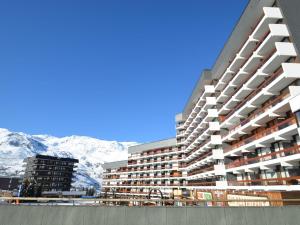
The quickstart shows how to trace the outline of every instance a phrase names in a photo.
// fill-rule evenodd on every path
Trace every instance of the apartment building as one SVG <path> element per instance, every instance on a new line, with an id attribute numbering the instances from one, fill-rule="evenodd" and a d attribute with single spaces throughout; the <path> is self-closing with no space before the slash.
<path id="1" fill-rule="evenodd" d="M 14 191 L 19 189 L 19 185 L 21 184 L 21 177 L 7 176 L 0 176 L 0 191 Z"/>
<path id="2" fill-rule="evenodd" d="M 41 187 L 41 191 L 45 192 L 54 191 L 70 191 L 72 182 L 73 175 L 75 171 L 76 165 L 79 161 L 77 159 L 67 158 L 62 158 L 51 156 L 39 155 L 34 156 L 26 158 L 24 161 L 26 162 L 26 166 L 24 178 L 24 182 L 27 181 L 38 187 Z"/>
<path id="3" fill-rule="evenodd" d="M 185 150 L 186 155 L 183 171 L 187 172 L 188 185 L 208 189 L 259 190 L 300 190 L 300 163 L 298 118 L 300 106 L 299 98 L 300 90 L 299 31 L 300 21 L 294 7 L 300 9 L 299 1 L 287 0 L 282 1 L 266 0 L 251 0 L 248 5 L 216 62 L 211 70 L 203 72 L 197 85 L 182 114 L 177 115 L 176 120 L 178 146 L 182 146 Z"/>
<path id="4" fill-rule="evenodd" d="M 183 158 L 184 151 L 177 147 L 177 143 L 175 138 L 165 140 L 139 145 L 130 147 L 128 151 L 129 151 L 128 161 L 123 161 L 104 164 L 104 172 L 103 189 L 106 195 L 107 194 L 130 196 L 148 197 L 150 191 L 153 196 L 160 196 L 169 197 L 173 196 L 174 191 L 179 189 L 185 185 L 185 172 L 181 172 L 179 169 L 179 163 Z"/>
<path id="5" fill-rule="evenodd" d="M 134 191 L 144 193 L 148 187 L 169 191 L 202 190 L 255 191 L 300 191 L 300 140 L 299 136 L 300 102 L 300 18 L 298 12 L 300 8 L 300 0 L 250 0 L 247 6 L 212 68 L 208 70 L 203 71 L 195 87 L 182 112 L 176 116 L 176 141 L 173 145 L 175 159 L 165 157 L 162 162 L 155 159 L 156 152 L 155 143 L 133 147 L 129 151 L 128 165 L 122 172 L 127 175 L 123 191 Z M 161 155 L 161 151 L 157 147 L 157 152 Z M 174 162 L 171 167 L 166 165 Z"/>

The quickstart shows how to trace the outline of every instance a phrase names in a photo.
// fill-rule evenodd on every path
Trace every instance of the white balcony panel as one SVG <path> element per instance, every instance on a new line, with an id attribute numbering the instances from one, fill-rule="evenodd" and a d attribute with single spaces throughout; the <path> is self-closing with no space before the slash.
<path id="1" fill-rule="evenodd" d="M 205 92 L 204 90 L 204 93 L 215 93 L 215 87 L 212 85 L 205 85 L 204 88 Z"/>
<path id="2" fill-rule="evenodd" d="M 259 93 L 251 100 L 252 104 L 257 105 L 259 105 L 264 102 L 271 96 L 275 94 L 277 94 L 284 88 L 294 81 L 298 79 L 300 79 L 300 64 L 292 63 L 283 63 L 282 66 L 283 70 L 282 74 L 281 74 L 275 79 L 265 88 Z"/>
<path id="3" fill-rule="evenodd" d="M 241 69 L 244 73 L 245 72 L 251 73 L 260 65 L 262 58 L 263 60 L 263 56 L 260 55 L 255 52 L 254 52 L 249 59 L 244 65 Z"/>
<path id="4" fill-rule="evenodd" d="M 240 67 L 246 59 L 247 58 L 243 57 L 239 54 L 237 54 L 235 58 L 229 67 L 228 67 L 230 71 L 234 71 L 237 72 Z"/>
<path id="5" fill-rule="evenodd" d="M 278 68 L 281 63 L 285 62 L 288 58 L 292 57 L 296 57 L 297 55 L 295 48 L 293 44 L 288 42 L 277 42 L 275 43 L 276 51 L 271 57 L 260 69 L 262 73 L 264 73 L 269 74 L 273 72 Z"/>
<path id="6" fill-rule="evenodd" d="M 270 24 L 269 26 L 270 32 L 269 34 L 263 42 L 256 51 L 257 54 L 264 56 L 268 55 L 268 54 L 274 47 L 274 43 L 277 42 L 281 41 L 284 37 L 289 37 L 289 33 L 286 25 L 284 24 Z"/>
<path id="7" fill-rule="evenodd" d="M 225 176 L 226 174 L 226 172 L 225 165 L 214 165 L 214 171 L 216 176 Z"/>
<path id="8" fill-rule="evenodd" d="M 228 81 L 232 79 L 232 75 L 236 72 L 230 70 L 230 69 L 227 68 L 225 72 L 221 78 L 220 81 L 227 83 L 228 83 Z"/>
<path id="9" fill-rule="evenodd" d="M 216 109 L 209 109 L 207 110 L 208 114 L 207 116 L 209 120 L 210 119 L 218 118 L 218 110 Z"/>
<path id="10" fill-rule="evenodd" d="M 217 102 L 220 103 L 224 102 L 227 98 L 228 99 L 229 96 L 224 94 L 225 93 L 221 92 L 217 99 Z M 225 85 L 224 86 L 224 87 L 228 85 L 227 84 Z"/>
<path id="11" fill-rule="evenodd" d="M 216 98 L 214 97 L 206 97 L 206 106 L 207 104 L 206 109 L 210 106 L 215 106 L 216 104 Z"/>
<path id="12" fill-rule="evenodd" d="M 298 96 L 293 97 L 290 102 L 290 107 L 291 105 L 292 112 L 296 112 L 300 110 L 300 95 L 296 95 Z"/>
<path id="13" fill-rule="evenodd" d="M 248 58 L 249 56 L 253 51 L 256 47 L 258 40 L 254 39 L 250 36 L 249 37 L 247 41 L 241 49 L 239 53 L 242 57 Z"/>
<path id="14" fill-rule="evenodd" d="M 254 39 L 258 39 L 258 40 L 262 38 L 268 30 L 268 25 L 272 23 L 276 23 L 276 21 L 283 18 L 283 16 L 280 9 L 276 7 L 263 7 L 264 16 L 257 26 L 253 33 L 252 32 L 252 36 Z"/>
<path id="15" fill-rule="evenodd" d="M 281 90 L 289 84 L 295 80 L 300 78 L 300 64 L 298 63 L 282 63 L 283 73 L 272 82 L 266 89 L 267 91 L 272 92 L 277 92 Z"/>
<path id="16" fill-rule="evenodd" d="M 216 160 L 220 160 L 225 158 L 224 157 L 223 150 L 221 149 L 213 149 L 212 152 L 212 158 Z"/>
<path id="17" fill-rule="evenodd" d="M 232 78 L 232 77 L 235 72 L 233 71 L 231 71 L 227 68 L 226 70 L 219 80 L 215 88 L 216 91 L 220 91 L 224 89 L 227 84 Z"/>
<path id="18" fill-rule="evenodd" d="M 254 75 L 250 78 L 249 79 L 245 84 L 244 87 L 250 89 L 254 90 L 264 81 L 265 81 L 266 78 L 270 76 L 270 74 L 268 74 L 261 72 L 260 68 Z M 247 97 L 245 96 L 238 96 L 241 97 Z"/>
<path id="19" fill-rule="evenodd" d="M 216 86 L 216 90 L 220 90 L 219 91 L 224 89 L 227 84 L 228 83 L 219 80 L 219 81 Z"/>
<path id="20" fill-rule="evenodd" d="M 234 93 L 236 87 L 237 86 L 230 83 L 226 86 L 226 87 L 223 92 L 223 94 L 229 97 Z"/>
<path id="21" fill-rule="evenodd" d="M 220 131 L 220 126 L 219 122 L 209 122 L 209 130 L 212 131 Z"/>
<path id="22" fill-rule="evenodd" d="M 211 142 L 209 142 L 213 145 L 221 145 L 222 143 L 221 135 L 211 135 Z"/>

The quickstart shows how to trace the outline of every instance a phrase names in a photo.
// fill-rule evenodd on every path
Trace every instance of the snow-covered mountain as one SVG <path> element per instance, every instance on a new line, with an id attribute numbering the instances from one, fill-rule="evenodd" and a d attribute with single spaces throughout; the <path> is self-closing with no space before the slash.
<path id="1" fill-rule="evenodd" d="M 0 128 L 0 175 L 22 175 L 25 169 L 23 161 L 26 157 L 32 156 L 38 154 L 48 155 L 62 157 L 70 157 L 79 159 L 75 182 L 73 186 L 77 187 L 88 186 L 94 186 L 98 188 L 102 180 L 102 163 L 107 162 L 127 159 L 128 147 L 138 144 L 135 142 L 123 142 L 99 140 L 99 139 L 83 136 L 72 136 L 60 138 L 47 135 L 30 135 L 20 132 L 12 132 L 6 129 Z"/>

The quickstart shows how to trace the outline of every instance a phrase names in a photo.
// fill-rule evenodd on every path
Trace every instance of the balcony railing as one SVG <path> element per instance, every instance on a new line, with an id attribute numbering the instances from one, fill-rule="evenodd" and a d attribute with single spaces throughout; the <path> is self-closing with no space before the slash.
<path id="1" fill-rule="evenodd" d="M 211 182 L 202 181 L 204 182 L 198 181 L 200 182 L 187 182 L 189 183 L 185 186 L 216 186 L 216 182 L 214 181 L 209 181 Z"/>
<path id="2" fill-rule="evenodd" d="M 240 68 L 244 68 L 243 67 L 254 53 L 260 46 L 269 34 L 271 32 L 268 30 L 260 39 L 255 47 L 252 51 L 252 53 L 245 57 L 245 61 L 243 63 L 240 67 Z M 260 23 L 264 16 L 263 14 L 262 16 L 261 16 L 249 35 L 249 38 L 251 35 L 255 30 Z M 246 39 L 241 46 L 237 51 L 238 54 L 245 45 L 249 39 Z M 231 78 L 227 83 L 231 82 L 236 75 L 237 75 L 238 71 L 237 72 L 233 74 Z M 223 75 L 226 71 L 226 68 L 224 72 Z M 230 97 L 229 99 L 225 102 L 229 101 Z M 229 68 L 231 65 L 230 63 Z M 219 82 L 221 80 L 220 78 Z M 225 105 L 224 103 L 223 105 Z"/>
<path id="3" fill-rule="evenodd" d="M 209 125 L 207 125 L 203 127 L 199 133 L 201 133 L 201 134 L 197 136 L 196 134 L 194 137 L 189 137 L 186 141 L 187 144 L 193 144 L 195 140 L 201 136 L 202 134 L 206 132 L 209 127 Z M 194 133 L 195 129 L 191 135 L 194 135 L 195 131 Z"/>
<path id="4" fill-rule="evenodd" d="M 152 178 L 156 178 L 154 179 L 159 178 L 179 178 L 183 176 L 179 174 L 177 175 L 161 175 L 145 176 L 129 177 L 127 178 L 130 179 L 141 179 Z"/>
<path id="5" fill-rule="evenodd" d="M 206 172 L 214 171 L 214 165 L 209 166 L 204 168 L 201 168 L 194 170 L 193 171 L 188 173 L 188 176 L 190 176 Z"/>
<path id="6" fill-rule="evenodd" d="M 283 178 L 278 178 L 260 179 L 246 180 L 232 181 L 228 181 L 228 185 L 231 186 L 253 186 L 257 185 L 261 186 L 268 185 L 295 185 L 299 184 L 300 178 L 300 176 L 291 176 L 293 177 Z"/>
<path id="7" fill-rule="evenodd" d="M 248 117 L 240 122 L 241 123 L 235 126 L 230 129 L 231 130 L 227 135 L 223 135 L 223 137 L 225 137 L 229 135 L 239 128 L 245 125 L 255 118 L 259 116 L 261 114 L 265 112 L 276 105 L 281 102 L 286 98 L 290 96 L 290 94 L 288 93 L 284 93 L 278 96 L 274 99 L 270 100 L 265 103 L 263 107 L 257 109 L 250 114 L 249 117 Z"/>
<path id="8" fill-rule="evenodd" d="M 239 159 L 232 162 L 226 165 L 226 169 L 238 167 L 245 165 L 247 165 L 260 162 L 269 160 L 281 157 L 286 157 L 284 156 L 292 155 L 300 153 L 300 145 L 296 145 L 298 146 L 295 146 L 278 151 L 267 154 L 260 156 L 255 157 L 246 159 Z"/>
<path id="9" fill-rule="evenodd" d="M 283 70 L 280 66 L 280 69 L 279 69 L 275 72 L 267 79 L 260 85 L 256 88 L 256 90 L 251 93 L 246 97 L 245 97 L 243 101 L 242 101 L 233 108 L 230 113 L 229 113 L 225 116 L 224 121 L 230 117 L 232 115 L 239 109 L 246 104 L 246 103 L 260 92 L 262 91 L 262 89 L 266 87 L 283 72 Z"/>
<path id="10" fill-rule="evenodd" d="M 259 139 L 272 133 L 280 130 L 286 128 L 286 127 L 291 125 L 296 124 L 296 119 L 295 117 L 291 117 L 287 119 L 276 124 L 269 128 L 263 129 L 265 130 L 260 131 L 253 135 L 245 139 L 244 139 L 237 143 L 233 145 L 228 148 L 224 149 L 225 154 L 226 153 L 230 151 L 252 142 Z"/>
<path id="11" fill-rule="evenodd" d="M 183 186 L 183 184 L 182 183 L 176 184 L 154 184 L 144 183 L 140 183 L 138 184 L 124 184 L 108 185 L 111 186 L 118 186 L 122 187 L 126 186 L 131 187 L 135 187 L 148 186 L 146 187 L 151 186 L 164 186 L 165 188 L 165 186 L 169 187 L 168 186 L 172 187 L 177 186 Z"/>
<path id="12" fill-rule="evenodd" d="M 206 153 L 205 153 L 194 159 L 190 161 L 188 161 L 190 162 L 186 164 L 186 168 L 187 167 L 206 158 L 210 156 L 212 156 L 212 152 L 210 151 Z"/>
<path id="13" fill-rule="evenodd" d="M 189 152 L 186 156 L 187 157 L 188 157 L 201 148 L 211 140 L 207 140 L 205 141 L 200 145 L 196 147 L 195 148 L 195 149 Z"/>
<path id="14" fill-rule="evenodd" d="M 141 172 L 146 171 L 144 172 L 149 171 L 156 171 L 167 170 L 171 170 L 174 168 L 170 167 L 163 167 L 159 168 L 155 168 L 139 169 L 135 168 L 127 169 L 119 170 L 118 172 L 122 173 L 122 172 L 126 173 L 131 172 Z"/>

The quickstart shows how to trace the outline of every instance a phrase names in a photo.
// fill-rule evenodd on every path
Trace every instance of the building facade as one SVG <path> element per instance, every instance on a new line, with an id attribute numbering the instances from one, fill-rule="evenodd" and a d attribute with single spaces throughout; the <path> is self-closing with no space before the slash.
<path id="1" fill-rule="evenodd" d="M 300 191 L 300 140 L 299 136 L 300 102 L 300 18 L 298 14 L 300 7 L 300 0 L 250 0 L 246 8 L 212 68 L 203 72 L 182 112 L 176 116 L 176 144 L 174 144 L 177 172 L 182 177 L 174 179 L 177 185 L 173 190 L 189 190 L 280 191 Z M 160 179 L 166 167 L 157 168 L 152 148 L 146 149 L 138 146 L 129 151 L 128 165 L 126 169 L 128 189 L 143 192 L 145 187 L 158 187 L 166 190 L 173 183 L 171 179 L 167 180 Z M 166 164 L 173 162 L 171 158 L 165 158 Z"/>
<path id="2" fill-rule="evenodd" d="M 1 176 L 0 177 L 0 191 L 14 191 L 18 190 L 19 186 L 21 183 L 21 178 L 19 177 L 2 176 Z"/>
<path id="3" fill-rule="evenodd" d="M 299 50 L 296 43 L 298 37 L 292 34 L 299 31 L 294 22 L 290 20 L 293 4 L 300 6 L 296 1 L 254 0 L 250 2 L 212 69 L 208 71 L 204 71 L 183 112 L 176 117 L 178 145 L 185 149 L 185 158 L 183 170 L 187 172 L 188 184 L 207 189 L 260 190 L 299 190 L 300 172 L 299 136 L 297 118 L 299 103 L 297 99 L 300 93 L 300 71 Z"/>
<path id="4" fill-rule="evenodd" d="M 157 196 L 172 197 L 174 190 L 180 189 L 183 186 L 185 186 L 185 174 L 179 170 L 179 163 L 183 158 L 183 154 L 184 152 L 177 148 L 177 143 L 175 138 L 165 140 L 139 145 L 130 147 L 128 151 L 129 151 L 128 161 L 124 161 L 112 163 L 108 163 L 104 165 L 104 174 L 103 187 L 106 192 L 115 195 L 132 196 L 147 197 L 151 190 L 152 196 Z"/>
<path id="5" fill-rule="evenodd" d="M 73 177 L 73 173 L 75 172 L 74 168 L 77 168 L 75 164 L 79 162 L 77 159 L 55 157 L 51 156 L 37 155 L 32 157 L 25 159 L 26 164 L 26 168 L 24 177 L 24 181 L 27 181 L 37 186 L 40 186 L 43 192 L 56 191 L 70 191 L 71 186 Z"/>

